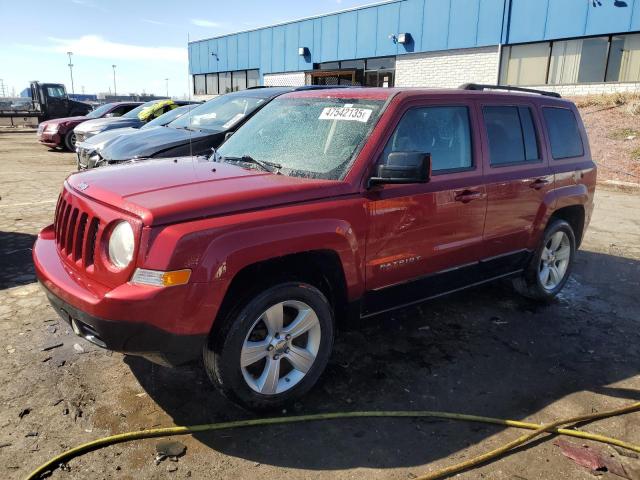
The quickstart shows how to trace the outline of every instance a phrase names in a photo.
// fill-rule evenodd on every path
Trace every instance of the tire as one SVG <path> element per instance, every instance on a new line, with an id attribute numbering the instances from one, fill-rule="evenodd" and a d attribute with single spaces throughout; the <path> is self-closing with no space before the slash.
<path id="1" fill-rule="evenodd" d="M 73 152 L 75 152 L 75 144 L 76 142 L 75 137 L 76 139 L 75 134 L 73 130 L 71 130 L 65 134 L 64 141 L 64 145 L 67 150 Z"/>
<path id="2" fill-rule="evenodd" d="M 552 301 L 562 289 L 570 276 L 576 252 L 576 242 L 574 232 L 570 224 L 563 220 L 554 220 L 546 228 L 541 243 L 521 276 L 513 280 L 513 285 L 518 292 L 526 297 L 539 301 L 546 302 Z"/>
<path id="3" fill-rule="evenodd" d="M 265 289 L 241 302 L 226 315 L 212 333 L 210 340 L 204 348 L 203 356 L 205 368 L 211 381 L 226 397 L 249 410 L 264 411 L 283 407 L 305 394 L 315 385 L 326 367 L 333 347 L 334 331 L 334 317 L 331 305 L 323 293 L 312 285 L 299 282 L 285 282 Z"/>

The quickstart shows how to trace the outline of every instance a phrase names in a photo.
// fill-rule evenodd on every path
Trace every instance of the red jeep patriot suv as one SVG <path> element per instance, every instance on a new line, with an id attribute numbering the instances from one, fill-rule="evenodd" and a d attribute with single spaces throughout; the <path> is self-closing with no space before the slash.
<path id="1" fill-rule="evenodd" d="M 580 117 L 574 104 L 547 92 L 501 92 L 472 84 L 456 90 L 358 89 L 303 91 L 284 95 L 269 103 L 208 158 L 158 160 L 73 174 L 66 180 L 57 206 L 54 224 L 41 231 L 33 251 L 37 274 L 52 304 L 78 335 L 105 348 L 142 356 L 171 366 L 203 356 L 205 367 L 213 383 L 232 399 L 251 409 L 276 407 L 305 393 L 318 381 L 331 353 L 336 321 L 352 313 L 367 317 L 495 279 L 512 278 L 517 291 L 537 300 L 550 300 L 563 288 L 592 211 L 596 172 Z"/>

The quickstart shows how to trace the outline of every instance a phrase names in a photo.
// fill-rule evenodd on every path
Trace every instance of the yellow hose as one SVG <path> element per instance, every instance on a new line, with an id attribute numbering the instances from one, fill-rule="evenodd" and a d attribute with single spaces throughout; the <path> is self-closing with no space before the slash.
<path id="1" fill-rule="evenodd" d="M 640 402 L 628 406 L 608 411 L 565 419 L 544 425 L 480 416 L 434 411 L 376 411 L 342 412 L 244 420 L 189 426 L 182 426 L 129 432 L 101 438 L 75 447 L 52 458 L 37 468 L 28 476 L 27 480 L 39 479 L 43 474 L 57 468 L 60 464 L 86 452 L 117 443 L 140 439 L 189 434 L 208 431 L 247 427 L 273 425 L 314 421 L 353 418 L 418 418 L 425 417 L 500 425 L 523 429 L 528 429 L 533 431 L 501 447 L 461 463 L 432 472 L 420 477 L 419 480 L 431 480 L 444 477 L 476 466 L 496 458 L 544 433 L 554 433 L 613 445 L 640 453 L 640 446 L 628 443 L 621 440 L 600 435 L 557 427 L 565 425 L 596 420 L 633 412 L 640 410 Z"/>

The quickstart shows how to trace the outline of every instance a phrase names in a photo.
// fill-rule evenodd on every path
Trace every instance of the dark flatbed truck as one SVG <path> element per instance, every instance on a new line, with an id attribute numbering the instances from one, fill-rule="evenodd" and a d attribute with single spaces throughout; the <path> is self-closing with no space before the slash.
<path id="1" fill-rule="evenodd" d="M 63 84 L 51 83 L 43 83 L 36 81 L 32 81 L 30 86 L 31 90 L 31 103 L 25 108 L 0 108 L 0 126 L 34 126 L 43 121 L 58 118 L 84 115 L 93 109 L 91 105 L 70 99 Z"/>

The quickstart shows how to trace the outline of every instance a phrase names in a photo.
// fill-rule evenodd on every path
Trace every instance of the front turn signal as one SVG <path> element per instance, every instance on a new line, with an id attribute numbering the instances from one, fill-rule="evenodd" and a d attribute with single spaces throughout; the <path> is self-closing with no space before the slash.
<path id="1" fill-rule="evenodd" d="M 191 269 L 185 269 L 173 271 L 160 271 L 137 268 L 134 273 L 130 283 L 161 287 L 165 287 L 181 285 L 188 283 L 191 273 Z"/>

